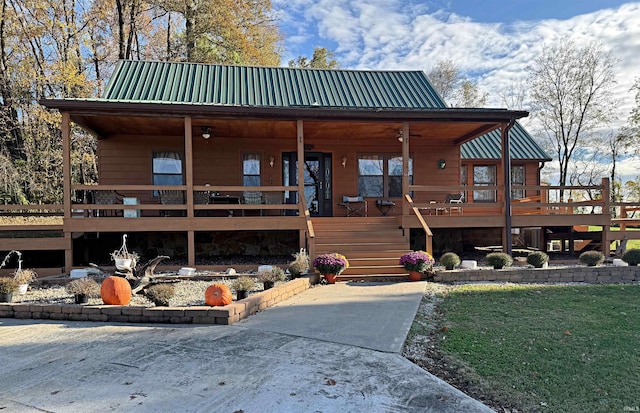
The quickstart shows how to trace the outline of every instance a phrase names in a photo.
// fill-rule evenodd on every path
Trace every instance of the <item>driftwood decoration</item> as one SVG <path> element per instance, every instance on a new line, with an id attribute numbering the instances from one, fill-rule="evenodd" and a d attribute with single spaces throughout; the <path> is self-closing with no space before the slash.
<path id="1" fill-rule="evenodd" d="M 134 268 L 128 268 L 125 270 L 115 271 L 114 275 L 127 279 L 132 286 L 132 294 L 136 294 L 151 285 L 162 282 L 171 282 L 173 281 L 156 280 L 157 275 L 153 273 L 158 264 L 162 261 L 171 257 L 167 256 L 164 256 L 160 255 L 145 264 Z M 90 266 L 101 270 L 102 272 L 106 273 L 108 272 L 94 264 L 90 264 Z"/>

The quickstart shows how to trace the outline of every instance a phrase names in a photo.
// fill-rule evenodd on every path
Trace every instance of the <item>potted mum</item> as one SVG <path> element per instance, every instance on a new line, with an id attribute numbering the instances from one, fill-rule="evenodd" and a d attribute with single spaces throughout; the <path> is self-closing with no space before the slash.
<path id="1" fill-rule="evenodd" d="M 405 270 L 409 272 L 409 279 L 412 281 L 420 281 L 422 277 L 422 274 L 431 269 L 435 261 L 431 255 L 423 251 L 414 251 L 403 254 L 398 263 L 403 266 Z"/>
<path id="2" fill-rule="evenodd" d="M 349 263 L 347 259 L 344 255 L 336 253 L 329 254 L 321 254 L 314 259 L 312 263 L 313 267 L 319 271 L 324 277 L 329 284 L 334 284 L 336 280 L 336 277 L 349 267 Z"/>

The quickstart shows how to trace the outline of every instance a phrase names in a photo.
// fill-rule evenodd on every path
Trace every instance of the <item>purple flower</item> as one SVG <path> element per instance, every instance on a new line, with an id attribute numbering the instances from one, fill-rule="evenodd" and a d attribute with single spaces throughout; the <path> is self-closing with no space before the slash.
<path id="1" fill-rule="evenodd" d="M 345 256 L 337 253 L 330 254 L 322 254 L 317 257 L 313 260 L 312 265 L 322 274 L 339 274 L 346 269 L 349 265 L 348 261 Z"/>
<path id="2" fill-rule="evenodd" d="M 402 255 L 398 263 L 403 266 L 405 270 L 410 271 L 424 272 L 431 268 L 435 261 L 431 255 L 423 251 L 413 251 Z"/>

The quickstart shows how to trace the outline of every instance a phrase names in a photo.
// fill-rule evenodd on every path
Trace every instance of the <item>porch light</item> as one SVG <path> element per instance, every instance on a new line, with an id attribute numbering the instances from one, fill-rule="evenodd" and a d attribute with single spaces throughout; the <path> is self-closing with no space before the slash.
<path id="1" fill-rule="evenodd" d="M 273 169 L 275 162 L 275 158 L 274 156 L 270 156 L 269 159 L 269 163 L 270 167 L 272 167 Z"/>
<path id="2" fill-rule="evenodd" d="M 202 132 L 202 136 L 205 140 L 210 138 L 211 136 L 211 128 L 208 126 L 202 126 L 201 128 Z"/>
<path id="3" fill-rule="evenodd" d="M 347 158 L 348 157 L 344 156 L 342 158 L 341 166 L 342 164 L 343 168 L 345 168 L 347 163 Z"/>
<path id="4" fill-rule="evenodd" d="M 439 167 L 437 168 L 442 170 L 445 169 L 446 165 L 446 161 L 443 159 L 439 159 L 437 165 Z"/>

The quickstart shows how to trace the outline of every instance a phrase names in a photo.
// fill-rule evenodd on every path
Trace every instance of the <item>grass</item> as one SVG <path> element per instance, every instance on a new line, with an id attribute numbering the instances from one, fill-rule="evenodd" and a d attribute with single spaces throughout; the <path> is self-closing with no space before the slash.
<path id="1" fill-rule="evenodd" d="M 438 348 L 478 378 L 487 393 L 500 395 L 503 400 L 525 411 L 566 412 L 606 412 L 636 409 L 640 406 L 640 352 L 638 348 L 640 341 L 640 285 L 602 286 L 516 286 L 504 285 L 472 285 L 456 287 L 445 293 L 440 293 L 444 299 L 439 306 L 442 316 L 443 327 L 437 331 Z"/>

